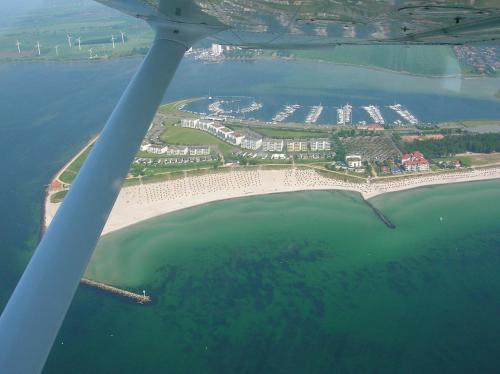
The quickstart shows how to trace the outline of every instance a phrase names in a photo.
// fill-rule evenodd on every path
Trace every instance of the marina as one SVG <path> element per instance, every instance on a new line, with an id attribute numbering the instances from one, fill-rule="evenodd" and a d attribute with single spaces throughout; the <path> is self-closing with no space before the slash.
<path id="1" fill-rule="evenodd" d="M 253 101 L 249 104 L 251 105 L 246 106 L 239 110 L 239 113 L 248 113 L 260 110 L 262 108 L 262 104 L 255 101 Z"/>
<path id="2" fill-rule="evenodd" d="M 312 124 L 316 123 L 321 114 L 323 110 L 323 106 L 319 105 L 315 105 L 317 106 L 313 106 L 306 117 L 305 122 L 307 124 Z"/>
<path id="3" fill-rule="evenodd" d="M 340 125 L 352 124 L 352 106 L 348 104 L 336 109 L 337 117 L 337 124 Z"/>
<path id="4" fill-rule="evenodd" d="M 263 104 L 253 100 L 248 104 L 242 107 L 240 106 L 241 100 L 239 99 L 231 99 L 225 100 L 221 99 L 210 103 L 208 106 L 208 110 L 215 115 L 223 115 L 244 114 L 252 112 L 258 111 L 262 108 Z M 228 106 L 231 108 L 224 108 L 224 106 Z"/>
<path id="5" fill-rule="evenodd" d="M 407 109 L 400 104 L 393 104 L 395 105 L 390 105 L 389 108 L 396 112 L 398 114 L 409 123 L 413 125 L 415 125 L 418 123 L 418 119 Z"/>
<path id="6" fill-rule="evenodd" d="M 296 104 L 292 105 L 286 105 L 283 110 L 279 112 L 272 118 L 272 122 L 282 122 L 290 116 L 297 110 L 301 107 L 300 105 Z"/>
<path id="7" fill-rule="evenodd" d="M 380 111 L 379 107 L 378 107 L 374 105 L 370 105 L 366 106 L 362 106 L 362 107 L 369 115 L 373 121 L 377 124 L 384 125 L 385 121 Z"/>
<path id="8" fill-rule="evenodd" d="M 408 109 L 400 104 L 389 105 L 382 103 L 378 104 L 358 102 L 352 103 L 343 103 L 333 102 L 331 106 L 325 107 L 321 105 L 308 105 L 304 102 L 292 104 L 286 103 L 280 104 L 270 103 L 263 99 L 258 100 L 250 97 L 220 97 L 214 98 L 210 97 L 189 104 L 184 108 L 178 108 L 188 112 L 202 114 L 209 112 L 212 116 L 237 119 L 244 119 L 246 113 L 254 113 L 252 118 L 271 124 L 284 123 L 302 123 L 306 125 L 335 125 L 342 126 L 374 124 L 383 125 L 389 123 L 397 125 L 409 125 L 413 126 L 419 123 L 419 119 Z M 354 121 L 354 108 L 359 108 L 357 112 Z"/>

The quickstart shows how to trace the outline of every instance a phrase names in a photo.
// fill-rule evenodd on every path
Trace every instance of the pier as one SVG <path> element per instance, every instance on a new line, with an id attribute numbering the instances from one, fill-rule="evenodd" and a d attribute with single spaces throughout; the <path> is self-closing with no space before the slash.
<path id="1" fill-rule="evenodd" d="M 319 105 L 315 105 L 317 106 L 312 106 L 310 111 L 305 120 L 306 124 L 312 124 L 316 123 L 316 122 L 320 116 L 323 110 L 323 106 Z"/>
<path id="2" fill-rule="evenodd" d="M 378 107 L 374 105 L 367 105 L 369 106 L 364 106 L 362 107 L 369 115 L 376 124 L 384 125 L 385 121 Z"/>
<path id="3" fill-rule="evenodd" d="M 139 294 L 128 291 L 102 283 L 90 280 L 91 279 L 82 278 L 80 281 L 81 284 L 94 288 L 116 295 L 125 298 L 132 300 L 140 304 L 148 304 L 152 302 L 151 297 L 145 294 Z"/>

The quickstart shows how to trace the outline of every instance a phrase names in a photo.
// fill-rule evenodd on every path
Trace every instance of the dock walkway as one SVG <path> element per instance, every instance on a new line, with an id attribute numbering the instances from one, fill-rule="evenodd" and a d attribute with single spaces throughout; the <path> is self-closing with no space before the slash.
<path id="1" fill-rule="evenodd" d="M 83 278 L 80 281 L 81 284 L 102 290 L 103 291 L 107 292 L 126 298 L 133 300 L 140 304 L 148 304 L 152 301 L 150 296 L 143 294 L 139 294 L 135 293 L 115 287 L 102 283 L 90 280 L 91 279 Z"/>

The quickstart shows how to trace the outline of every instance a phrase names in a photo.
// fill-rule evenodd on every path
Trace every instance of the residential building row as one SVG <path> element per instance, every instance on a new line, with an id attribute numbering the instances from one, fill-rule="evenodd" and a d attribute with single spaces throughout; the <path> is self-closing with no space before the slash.
<path id="1" fill-rule="evenodd" d="M 245 149 L 256 150 L 261 150 L 265 152 L 281 152 L 285 151 L 290 152 L 325 151 L 331 151 L 331 140 L 327 138 L 303 139 L 287 139 L 265 138 L 249 130 L 245 130 L 242 132 L 234 131 L 226 127 L 221 123 L 207 119 L 182 119 L 180 123 L 181 127 L 198 129 L 209 133 L 228 143 L 239 146 Z"/>
<path id="2" fill-rule="evenodd" d="M 239 146 L 246 149 L 257 150 L 262 147 L 262 137 L 259 135 L 249 131 L 241 132 L 234 131 L 226 127 L 222 123 L 207 119 L 182 119 L 180 123 L 181 127 L 197 129 L 207 132 L 228 143 Z"/>
<path id="3" fill-rule="evenodd" d="M 169 156 L 204 156 L 210 154 L 210 146 L 206 145 L 162 145 L 146 143 L 143 143 L 140 148 L 141 151 Z"/>

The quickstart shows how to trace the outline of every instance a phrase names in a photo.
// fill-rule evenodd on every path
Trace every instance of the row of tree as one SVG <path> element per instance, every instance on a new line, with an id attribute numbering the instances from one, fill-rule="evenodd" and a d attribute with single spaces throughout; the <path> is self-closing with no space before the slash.
<path id="1" fill-rule="evenodd" d="M 398 144 L 403 152 L 411 152 L 417 150 L 423 153 L 426 157 L 431 158 L 452 156 L 459 153 L 469 152 L 480 153 L 500 152 L 500 133 L 489 133 L 487 134 L 469 134 L 448 136 L 441 140 L 432 140 L 411 142 L 409 143 L 396 139 Z"/>

